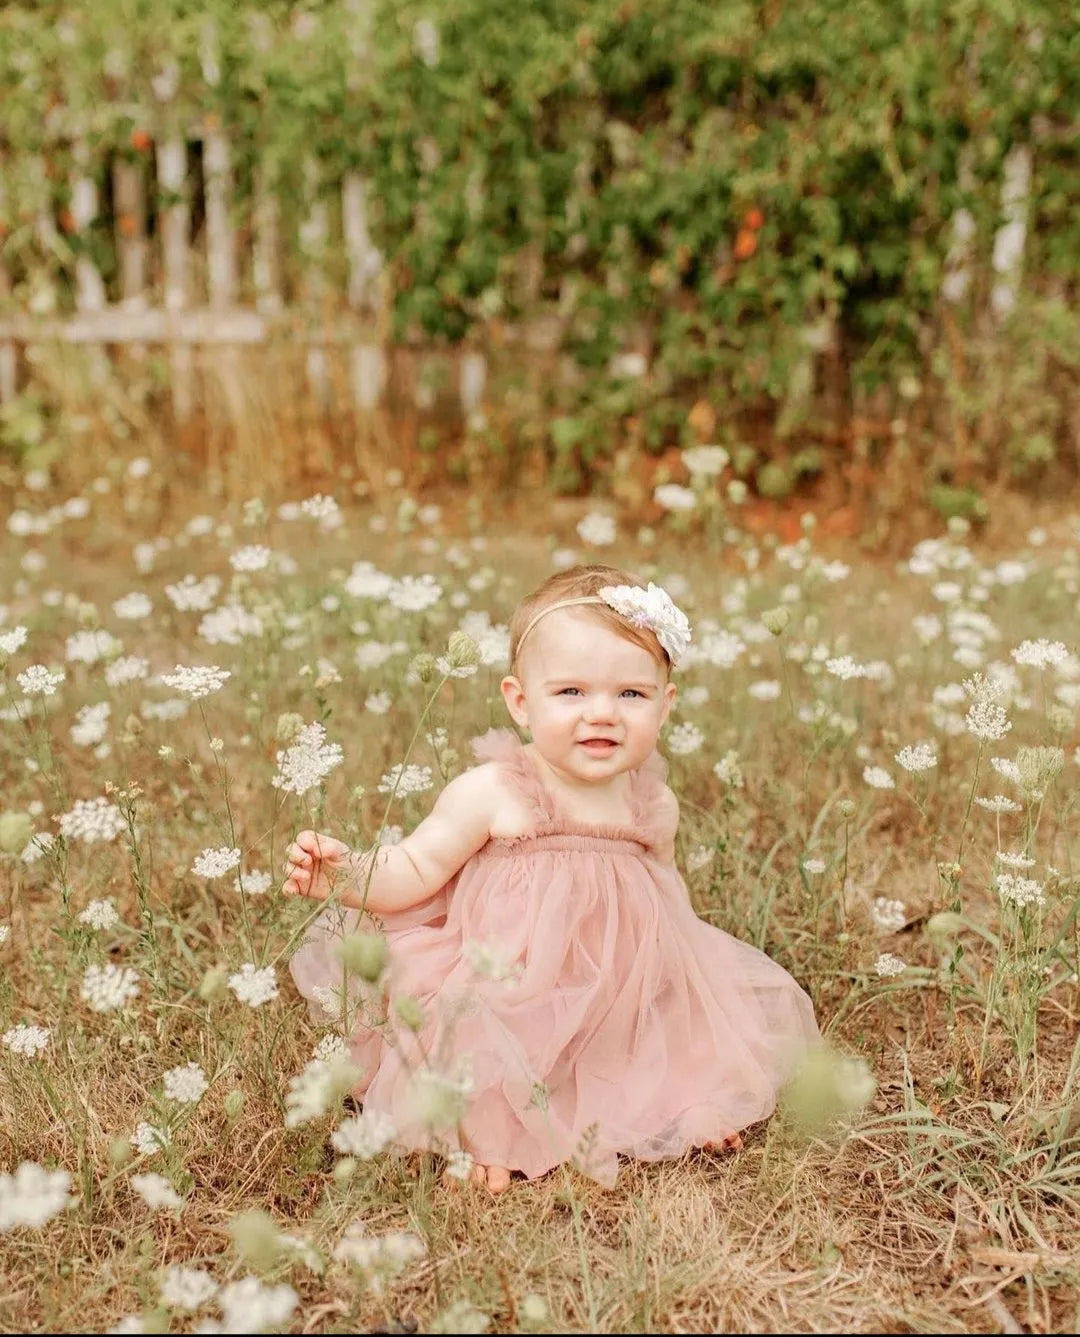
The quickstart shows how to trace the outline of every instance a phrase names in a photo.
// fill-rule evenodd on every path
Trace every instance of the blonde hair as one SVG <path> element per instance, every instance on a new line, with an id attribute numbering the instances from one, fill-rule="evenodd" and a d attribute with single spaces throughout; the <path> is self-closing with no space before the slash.
<path id="1" fill-rule="evenodd" d="M 601 564 L 575 566 L 552 575 L 519 603 L 510 620 L 510 673 L 516 675 L 518 668 L 518 653 L 524 634 L 535 618 L 547 608 L 566 600 L 595 596 L 606 586 L 629 585 L 644 589 L 648 586 L 640 577 L 624 570 Z M 635 626 L 605 603 L 586 604 L 587 611 L 624 639 L 644 649 L 669 673 L 672 666 L 670 658 L 653 631 Z"/>

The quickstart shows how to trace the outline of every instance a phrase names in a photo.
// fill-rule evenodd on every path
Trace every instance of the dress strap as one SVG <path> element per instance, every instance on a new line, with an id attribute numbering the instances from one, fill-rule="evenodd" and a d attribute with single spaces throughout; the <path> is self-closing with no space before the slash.
<path id="1" fill-rule="evenodd" d="M 501 765 L 516 790 L 532 809 L 537 822 L 552 822 L 556 817 L 553 797 L 542 783 L 525 755 L 521 741 L 512 730 L 505 728 L 494 728 L 471 740 L 471 749 L 479 762 L 493 761 Z"/>
<path id="2" fill-rule="evenodd" d="M 659 842 L 658 822 L 660 797 L 665 787 L 668 768 L 666 761 L 655 749 L 636 771 L 631 772 L 632 782 L 632 808 L 635 825 L 651 846 Z"/>

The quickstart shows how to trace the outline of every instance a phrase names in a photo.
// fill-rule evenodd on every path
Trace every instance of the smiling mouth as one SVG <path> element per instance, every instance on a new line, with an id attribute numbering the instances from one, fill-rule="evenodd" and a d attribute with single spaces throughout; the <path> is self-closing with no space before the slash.
<path id="1" fill-rule="evenodd" d="M 615 740 L 597 738 L 582 740 L 579 745 L 596 752 L 605 752 L 613 750 L 620 745 Z"/>

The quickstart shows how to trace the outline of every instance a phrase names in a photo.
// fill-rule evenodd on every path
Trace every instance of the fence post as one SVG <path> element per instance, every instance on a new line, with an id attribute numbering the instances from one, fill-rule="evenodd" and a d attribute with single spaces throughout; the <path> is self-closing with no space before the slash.
<path id="1" fill-rule="evenodd" d="M 164 306 L 167 312 L 180 312 L 188 305 L 188 292 L 190 209 L 188 194 L 186 141 L 181 132 L 176 111 L 169 105 L 174 101 L 179 83 L 179 67 L 171 60 L 153 81 L 155 95 L 164 107 L 164 131 L 158 146 L 158 186 L 164 201 L 161 222 Z M 192 350 L 188 344 L 176 341 L 170 343 L 171 384 L 174 416 L 178 425 L 188 422 L 193 413 Z"/>
<path id="2" fill-rule="evenodd" d="M 15 342 L 9 340 L 0 341 L 0 404 L 11 402 L 16 397 L 17 379 L 17 355 Z M 6 192 L 3 177 L 4 159 L 0 158 L 0 310 L 4 307 L 12 292 L 10 277 L 3 259 L 2 242 L 6 236 L 7 228 L 4 222 Z"/>

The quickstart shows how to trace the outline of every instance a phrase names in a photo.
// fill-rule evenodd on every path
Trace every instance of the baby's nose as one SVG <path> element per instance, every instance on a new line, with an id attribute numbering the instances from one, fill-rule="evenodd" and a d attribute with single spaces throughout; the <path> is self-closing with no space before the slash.
<path id="1" fill-rule="evenodd" d="M 593 695 L 586 698 L 583 714 L 589 722 L 598 723 L 610 721 L 613 717 L 615 710 L 614 699 L 607 695 Z"/>

